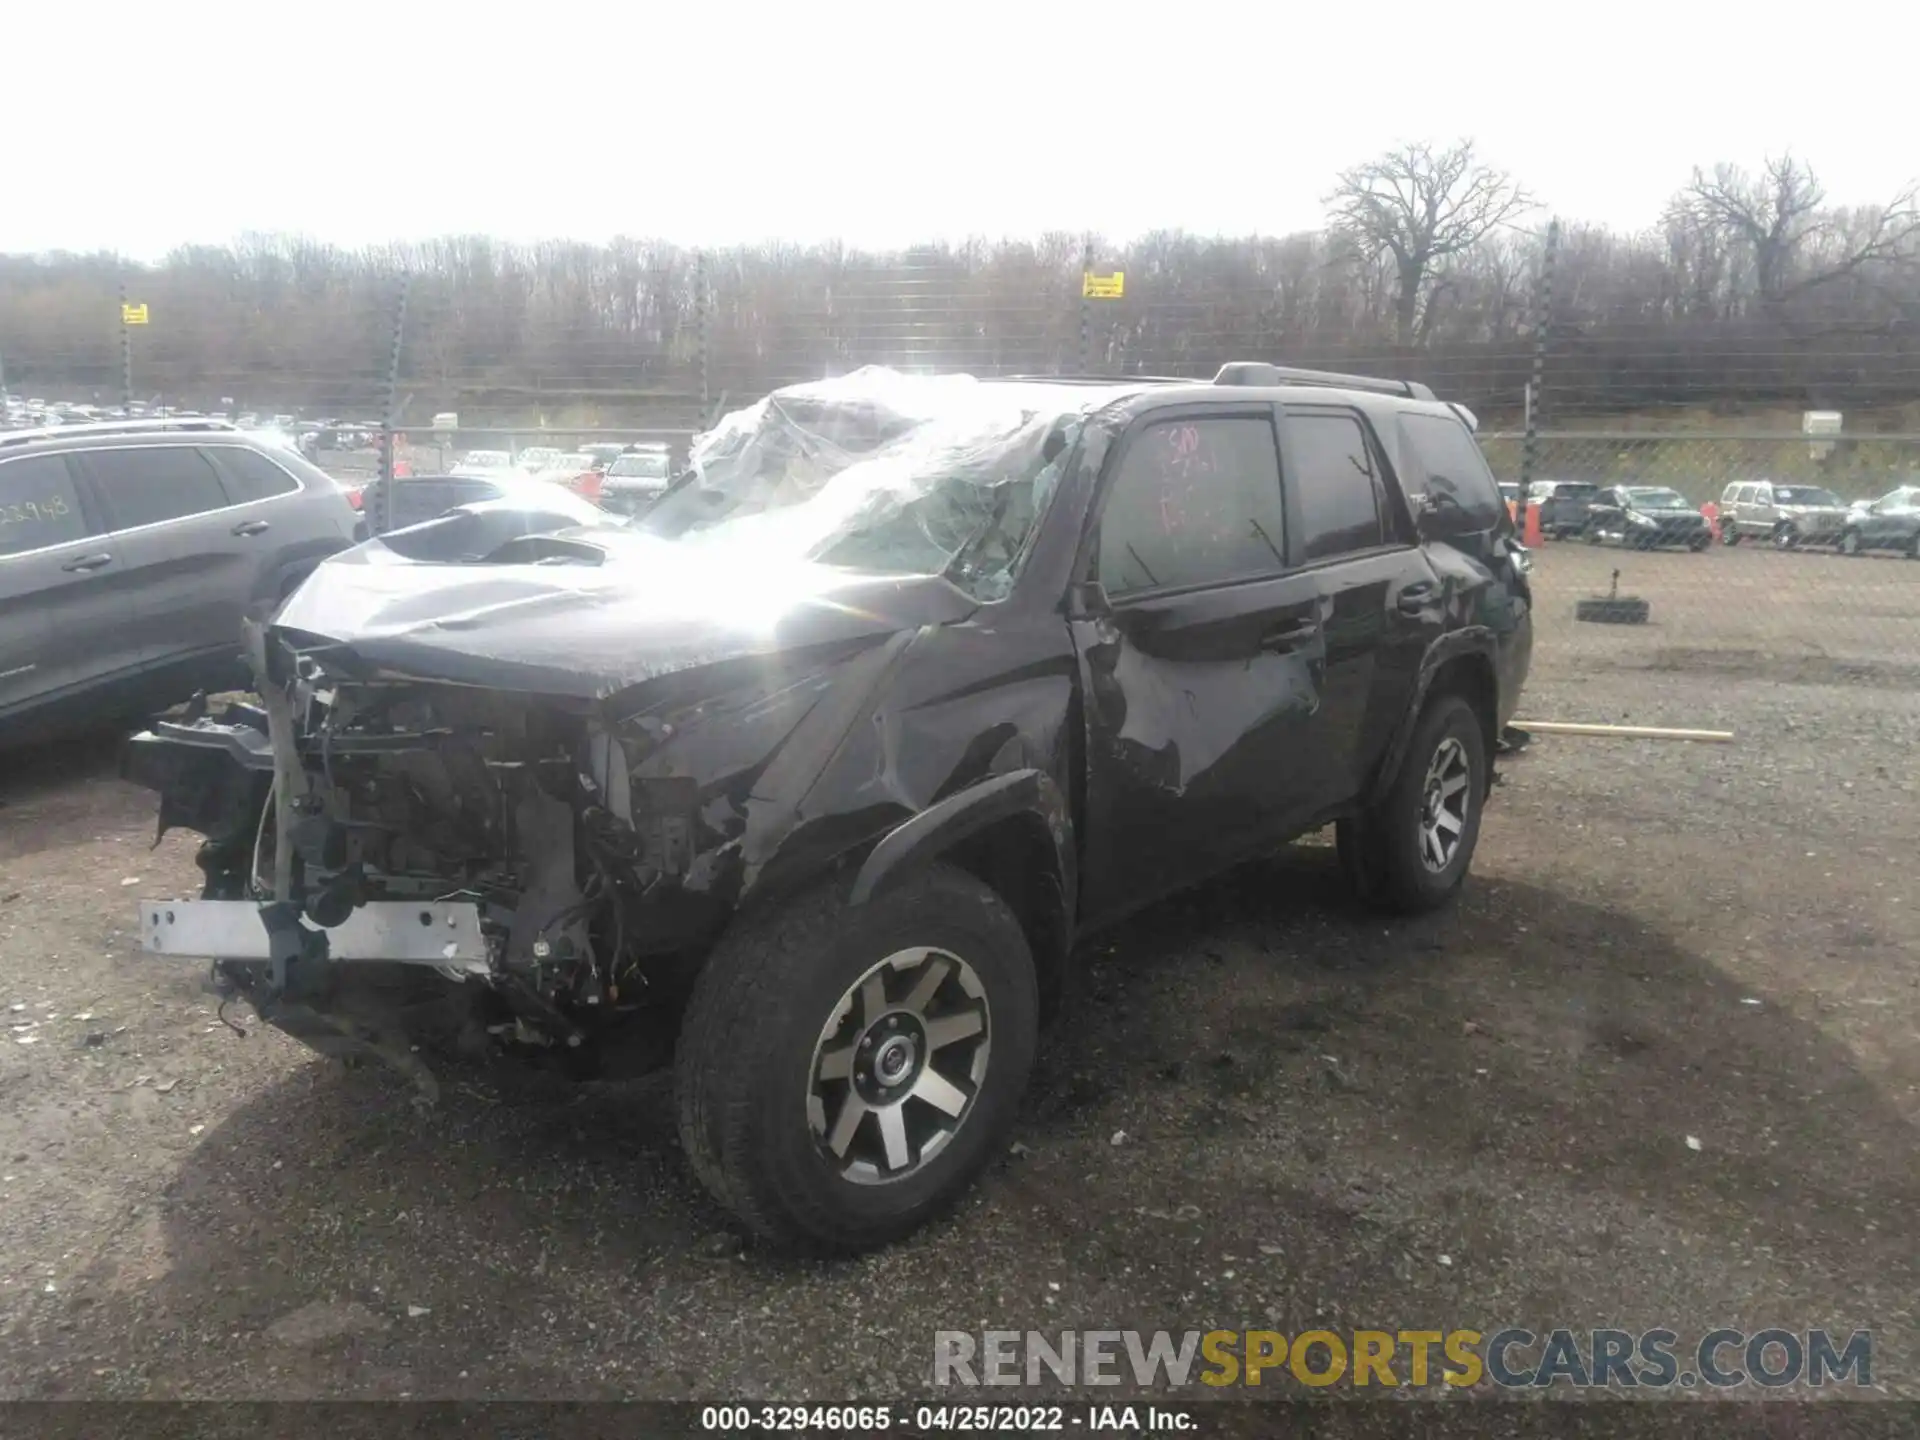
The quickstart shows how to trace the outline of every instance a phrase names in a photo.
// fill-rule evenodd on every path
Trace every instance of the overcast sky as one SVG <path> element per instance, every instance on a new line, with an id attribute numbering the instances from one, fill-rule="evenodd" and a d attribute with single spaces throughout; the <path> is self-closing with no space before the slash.
<path id="1" fill-rule="evenodd" d="M 1403 140 L 1472 137 L 1563 217 L 1648 225 L 1696 162 L 1757 162 L 1789 147 L 1814 165 L 1836 201 L 1884 201 L 1920 170 L 1911 105 L 1920 11 L 1885 6 L 1864 36 L 1845 11 L 1622 0 L 1587 6 L 1491 4 L 1233 5 L 869 2 L 490 5 L 413 0 L 161 5 L 102 0 L 76 11 L 20 0 L 0 25 L 9 176 L 0 183 L 0 251 L 107 248 L 150 259 L 182 241 L 224 242 L 247 230 L 295 232 L 346 244 L 460 232 L 604 239 L 620 232 L 697 244 L 834 237 L 882 247 L 924 238 L 1090 229 L 1119 238 L 1162 227 L 1243 235 L 1313 227 L 1336 171 Z"/>

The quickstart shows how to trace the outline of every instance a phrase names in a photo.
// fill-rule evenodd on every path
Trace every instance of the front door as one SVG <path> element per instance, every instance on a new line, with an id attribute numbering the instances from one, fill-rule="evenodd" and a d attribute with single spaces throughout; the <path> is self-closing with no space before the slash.
<path id="1" fill-rule="evenodd" d="M 1106 462 L 1088 576 L 1106 595 L 1072 620 L 1086 709 L 1087 833 L 1082 893 L 1086 920 L 1097 923 L 1167 893 L 1238 858 L 1314 803 L 1328 738 L 1319 723 L 1327 679 L 1327 623 L 1334 605 L 1316 575 L 1288 573 L 1286 525 L 1272 407 L 1157 412 L 1137 423 Z"/>

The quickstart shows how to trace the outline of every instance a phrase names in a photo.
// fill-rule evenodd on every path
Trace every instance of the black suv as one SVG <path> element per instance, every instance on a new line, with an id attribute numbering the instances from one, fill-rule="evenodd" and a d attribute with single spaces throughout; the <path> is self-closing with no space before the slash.
<path id="1" fill-rule="evenodd" d="M 1164 895 L 1332 821 L 1350 880 L 1381 907 L 1414 912 L 1444 903 L 1464 881 L 1491 788 L 1493 750 L 1527 675 L 1532 640 L 1527 559 L 1464 413 L 1418 385 L 1236 364 L 1214 381 L 980 380 L 872 372 L 777 392 L 700 438 L 692 467 L 631 529 L 512 535 L 473 564 L 430 563 L 437 520 L 331 560 L 252 641 L 260 704 L 137 736 L 127 773 L 162 793 L 161 822 L 201 831 L 206 898 L 143 904 L 146 949 L 206 958 L 267 1020 L 327 1052 L 377 1054 L 432 1088 L 434 1055 L 546 1062 L 581 1076 L 674 1062 L 684 1148 L 710 1189 L 756 1232 L 802 1248 L 857 1249 L 907 1232 L 966 1185 L 1006 1142 L 1045 1017 L 1065 992 L 1076 940 Z"/>
<path id="2" fill-rule="evenodd" d="M 0 434 L 0 737 L 30 740 L 74 722 L 144 714 L 186 699 L 198 689 L 245 684 L 241 620 L 276 604 L 323 558 L 355 542 L 357 518 L 337 483 L 297 455 L 216 420 L 159 420 L 85 424 Z"/>

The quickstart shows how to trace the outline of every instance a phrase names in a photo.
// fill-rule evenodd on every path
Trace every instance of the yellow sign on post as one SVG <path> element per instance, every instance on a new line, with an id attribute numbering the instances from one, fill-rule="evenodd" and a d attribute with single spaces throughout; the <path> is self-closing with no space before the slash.
<path id="1" fill-rule="evenodd" d="M 1083 273 L 1083 298 L 1094 299 L 1119 299 L 1124 297 L 1124 272 L 1116 271 L 1109 275 L 1100 275 L 1088 271 Z"/>
<path id="2" fill-rule="evenodd" d="M 145 325 L 149 324 L 149 313 L 148 306 L 144 303 L 139 304 L 123 303 L 122 308 L 122 323 L 128 326 Z"/>

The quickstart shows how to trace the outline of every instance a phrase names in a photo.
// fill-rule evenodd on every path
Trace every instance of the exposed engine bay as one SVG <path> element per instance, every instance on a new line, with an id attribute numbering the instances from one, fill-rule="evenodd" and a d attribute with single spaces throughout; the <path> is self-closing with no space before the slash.
<path id="1" fill-rule="evenodd" d="M 256 649 L 277 648 L 265 667 L 264 702 L 182 724 L 162 724 L 133 743 L 152 747 L 144 777 L 163 791 L 162 830 L 179 823 L 202 831 L 208 902 L 151 902 L 145 921 L 166 950 L 221 955 L 215 970 L 271 1021 L 330 1051 L 372 1050 L 426 1081 L 416 1053 L 422 1042 L 474 1057 L 493 1046 L 552 1053 L 576 1073 L 600 1068 L 601 1042 L 647 1012 L 670 1013 L 684 969 L 674 957 L 698 946 L 716 918 L 714 902 L 661 903 L 689 866 L 691 781 L 633 779 L 625 739 L 608 732 L 588 707 L 469 687 L 408 682 L 336 683 L 279 635 L 255 634 Z M 235 936 L 232 901 L 254 902 L 262 921 L 258 937 Z"/>

